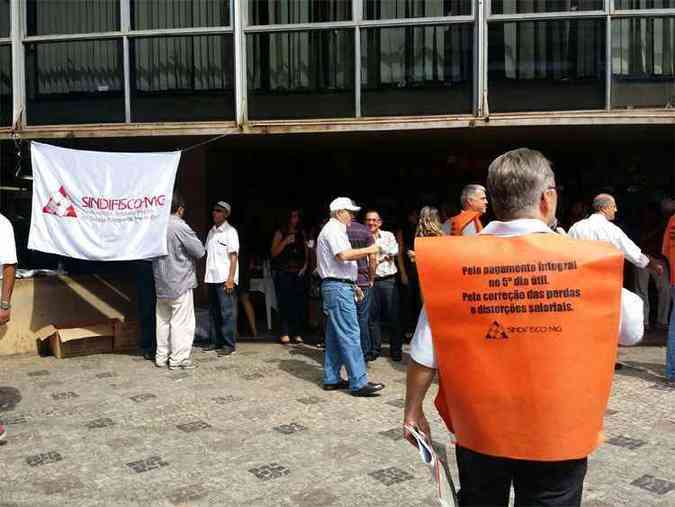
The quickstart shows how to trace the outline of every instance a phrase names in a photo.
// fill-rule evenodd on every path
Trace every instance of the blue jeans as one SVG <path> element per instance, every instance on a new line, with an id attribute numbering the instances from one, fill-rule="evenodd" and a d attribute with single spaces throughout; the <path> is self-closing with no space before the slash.
<path id="1" fill-rule="evenodd" d="M 400 317 L 400 312 L 399 291 L 396 283 L 396 279 L 392 277 L 384 279 L 376 279 L 372 290 L 373 294 L 373 298 L 371 314 L 371 329 L 372 349 L 374 356 L 381 356 L 382 328 L 385 324 L 389 324 L 390 330 L 390 356 L 396 358 L 400 358 L 402 354 L 402 344 L 403 340 Z"/>
<path id="2" fill-rule="evenodd" d="M 341 381 L 340 370 L 344 364 L 348 374 L 350 390 L 355 391 L 367 384 L 367 373 L 360 342 L 360 335 L 353 287 L 345 283 L 333 281 L 322 282 L 321 290 L 323 302 L 323 310 L 326 316 L 324 379 L 324 384 L 335 384 Z"/>
<path id="3" fill-rule="evenodd" d="M 305 309 L 306 304 L 305 295 L 305 280 L 304 276 L 299 276 L 298 273 L 286 271 L 275 271 L 273 276 L 280 317 L 281 331 L 281 336 L 301 336 L 303 333 Z"/>
<path id="4" fill-rule="evenodd" d="M 224 283 L 208 283 L 209 308 L 212 324 L 213 344 L 219 347 L 225 346 L 232 350 L 236 348 L 235 334 L 237 313 L 237 301 L 236 290 L 231 294 L 226 294 L 225 291 Z"/>
<path id="5" fill-rule="evenodd" d="M 370 331 L 370 317 L 371 311 L 372 289 L 368 287 L 361 287 L 365 298 L 360 302 L 356 303 L 358 324 L 360 329 L 360 343 L 364 358 L 373 353 L 371 336 Z"/>
<path id="6" fill-rule="evenodd" d="M 674 307 L 671 312 L 668 333 L 666 363 L 666 377 L 671 380 L 675 379 L 675 307 Z M 675 284 L 674 286 L 671 286 L 671 298 L 675 306 Z"/>

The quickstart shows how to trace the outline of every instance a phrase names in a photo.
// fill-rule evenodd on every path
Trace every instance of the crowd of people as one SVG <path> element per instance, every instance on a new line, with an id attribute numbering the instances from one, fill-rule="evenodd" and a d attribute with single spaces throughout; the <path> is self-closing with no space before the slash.
<path id="1" fill-rule="evenodd" d="M 675 200 L 661 201 L 662 219 L 646 224 L 641 248 L 614 221 L 619 211 L 615 196 L 601 192 L 591 201 L 589 217 L 580 213 L 566 233 L 556 218 L 559 188 L 549 162 L 540 152 L 519 148 L 497 158 L 488 169 L 487 188 L 478 184 L 467 185 L 460 194 L 461 211 L 453 215 L 429 205 L 410 213 L 404 226 L 391 231 L 378 209 L 362 208 L 347 196 L 333 199 L 319 232 L 309 234 L 302 225 L 300 209 L 293 209 L 271 237 L 269 255 L 279 311 L 279 341 L 282 345 L 301 344 L 306 326 L 308 288 L 314 283 L 321 302 L 324 341 L 323 390 L 347 390 L 352 396 L 375 397 L 385 386 L 368 378 L 367 363 L 382 357 L 384 336 L 388 337 L 390 361 L 402 361 L 404 341 L 411 337 L 404 428 L 416 428 L 430 440 L 430 427 L 423 411 L 423 401 L 435 375 L 441 378 L 437 406 L 450 431 L 454 432 L 461 487 L 460 505 L 507 505 L 510 485 L 514 486 L 517 505 L 580 505 L 588 455 L 597 445 L 601 415 L 575 419 L 576 428 L 551 428 L 547 421 L 568 421 L 570 407 L 604 410 L 609 393 L 611 361 L 616 357 L 617 327 L 619 344 L 635 345 L 650 326 L 650 280 L 655 281 L 657 306 L 655 328 L 668 329 L 665 382 L 675 386 L 675 312 L 670 311 L 675 295 Z M 449 310 L 436 291 L 420 292 L 420 272 L 425 282 L 429 245 L 435 245 L 448 255 L 435 258 L 434 274 L 449 273 L 466 259 L 453 259 L 453 244 L 482 245 L 507 240 L 524 247 L 519 263 L 534 265 L 545 255 L 557 256 L 564 251 L 568 264 L 590 276 L 597 276 L 596 264 L 604 266 L 606 278 L 596 280 L 610 298 L 592 303 L 603 309 L 598 313 L 581 303 L 577 319 L 605 331 L 592 346 L 607 353 L 588 358 L 597 382 L 582 387 L 589 391 L 576 399 L 569 397 L 570 380 L 560 376 L 538 379 L 549 385 L 546 389 L 508 392 L 521 384 L 506 382 L 504 392 L 474 384 L 464 386 L 461 370 L 449 366 L 493 354 L 466 332 L 474 318 L 486 321 L 491 317 L 462 316 L 448 328 L 442 322 Z M 144 355 L 162 369 L 195 369 L 191 356 L 196 324 L 193 290 L 198 287 L 197 262 L 205 256 L 205 275 L 211 324 L 210 343 L 205 349 L 224 357 L 236 352 L 239 297 L 255 336 L 255 316 L 248 298 L 251 260 L 237 230 L 229 221 L 233 206 L 222 200 L 212 206 L 212 226 L 204 244 L 184 220 L 185 200 L 175 192 L 167 232 L 167 255 L 151 260 L 156 344 L 143 343 Z M 527 361 L 532 371 L 586 356 L 584 336 L 559 328 L 555 340 L 566 339 L 567 355 L 550 359 L 533 353 L 534 347 L 518 347 L 518 354 L 497 355 L 502 373 L 517 378 L 519 361 Z M 11 223 L 0 214 L 0 260 L 3 270 L 0 326 L 11 318 L 11 299 L 17 261 Z M 632 264 L 635 295 L 622 287 L 621 258 Z M 499 248 L 475 250 L 475 257 L 491 262 L 499 256 Z M 427 250 L 415 248 L 417 238 L 463 237 L 452 241 L 423 240 Z M 498 431 L 491 425 L 495 415 L 487 409 L 506 414 Z M 458 384 L 470 394 L 468 403 L 459 403 Z M 491 203 L 496 219 L 483 226 Z M 509 338 L 501 325 L 494 320 L 499 338 Z M 404 315 L 410 315 L 415 332 L 409 336 L 410 325 Z M 591 256 L 595 267 L 585 267 L 585 259 Z M 463 287 L 453 286 L 442 289 L 458 293 Z M 537 336 L 538 346 L 545 346 L 544 336 Z M 0 440 L 6 433 L 0 424 Z"/>

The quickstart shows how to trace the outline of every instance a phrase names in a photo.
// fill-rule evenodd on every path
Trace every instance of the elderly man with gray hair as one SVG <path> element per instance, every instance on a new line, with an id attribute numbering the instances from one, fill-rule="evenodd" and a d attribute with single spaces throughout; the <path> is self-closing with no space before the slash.
<path id="1" fill-rule="evenodd" d="M 591 216 L 572 225 L 568 232 L 569 236 L 576 239 L 607 241 L 625 254 L 625 259 L 636 267 L 650 269 L 661 275 L 664 267 L 656 260 L 644 254 L 641 250 L 619 227 L 612 223 L 615 219 L 618 209 L 615 199 L 610 194 L 602 193 L 593 198 L 592 207 L 594 212 Z"/>
<path id="2" fill-rule="evenodd" d="M 511 485 L 515 491 L 515 505 L 563 506 L 580 505 L 588 455 L 596 445 L 611 381 L 611 364 L 616 348 L 616 332 L 611 332 L 620 311 L 619 343 L 632 345 L 642 338 L 642 310 L 638 296 L 621 291 L 621 308 L 605 308 L 601 314 L 583 300 L 576 302 L 574 322 L 596 322 L 595 335 L 566 324 L 561 329 L 537 327 L 537 299 L 531 300 L 536 308 L 520 314 L 481 315 L 462 304 L 461 288 L 438 285 L 438 279 L 455 280 L 469 266 L 497 266 L 505 251 L 509 257 L 505 264 L 517 260 L 524 265 L 536 265 L 544 259 L 572 261 L 588 274 L 598 267 L 588 267 L 581 261 L 595 255 L 593 262 L 607 261 L 607 278 L 603 280 L 603 291 L 621 290 L 619 259 L 605 256 L 607 249 L 599 245 L 572 247 L 573 240 L 553 233 L 558 199 L 554 174 L 547 159 L 539 151 L 520 149 L 505 153 L 490 164 L 487 185 L 497 219 L 479 233 L 484 238 L 466 238 L 483 246 L 464 247 L 451 238 L 429 239 L 417 255 L 425 297 L 437 337 L 433 336 L 426 307 L 422 310 L 411 345 L 403 429 L 410 440 L 409 427 L 415 428 L 431 442 L 430 428 L 422 403 L 437 372 L 440 379 L 436 406 L 450 432 L 454 432 L 460 484 L 459 506 L 508 505 Z M 561 450 L 578 437 L 581 425 L 585 434 L 584 451 Z M 576 403 L 583 404 L 592 399 L 594 414 L 579 419 Z M 566 376 L 565 368 L 572 364 L 586 372 L 577 379 Z M 602 354 L 583 354 L 593 340 L 601 344 Z M 555 309 L 544 317 L 551 322 L 563 322 Z M 591 382 L 585 373 L 601 376 L 603 381 Z M 499 330 L 498 337 L 490 333 L 493 327 Z M 574 389 L 582 392 L 571 392 L 569 385 L 576 382 Z M 490 377 L 488 381 L 478 381 L 484 376 Z M 438 266 L 447 258 L 447 266 Z M 425 278 L 425 271 L 435 279 Z"/>
<path id="3" fill-rule="evenodd" d="M 461 199 L 462 210 L 459 214 L 448 219 L 442 226 L 443 234 L 450 235 L 466 236 L 478 234 L 482 229 L 481 216 L 486 213 L 488 203 L 485 186 L 477 184 L 468 184 L 462 191 L 460 201 Z"/>

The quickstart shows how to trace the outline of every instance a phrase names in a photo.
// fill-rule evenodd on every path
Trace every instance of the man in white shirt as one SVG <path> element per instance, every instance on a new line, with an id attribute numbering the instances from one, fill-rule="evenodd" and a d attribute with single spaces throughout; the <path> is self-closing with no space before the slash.
<path id="1" fill-rule="evenodd" d="M 231 213 L 231 205 L 224 201 L 219 201 L 213 206 L 212 215 L 214 225 L 207 236 L 206 247 L 207 254 L 205 279 L 208 289 L 210 311 L 214 336 L 212 344 L 204 350 L 216 350 L 219 356 L 228 356 L 235 352 L 236 346 L 235 338 L 237 301 L 236 289 L 239 279 L 238 259 L 239 247 L 239 238 L 236 229 L 229 224 L 227 220 Z"/>
<path id="2" fill-rule="evenodd" d="M 360 341 L 360 332 L 357 315 L 356 300 L 364 297 L 356 284 L 358 271 L 357 260 L 378 253 L 380 248 L 375 244 L 369 247 L 356 249 L 352 248 L 347 235 L 347 227 L 360 207 L 356 206 L 350 198 L 340 197 L 333 200 L 330 205 L 330 219 L 322 229 L 317 240 L 317 271 L 321 279 L 321 290 L 323 309 L 326 316 L 324 375 L 324 390 L 350 389 L 351 394 L 355 396 L 372 396 L 384 388 L 383 384 L 369 382 Z M 340 371 L 344 364 L 349 380 L 342 380 Z"/>
<path id="3" fill-rule="evenodd" d="M 10 222 L 4 215 L 0 214 L 0 262 L 2 265 L 2 287 L 0 303 L 0 327 L 7 325 L 11 317 L 11 301 L 15 280 L 17 259 L 15 242 L 13 228 Z M 6 436 L 6 430 L 3 424 L 0 422 L 0 441 Z"/>
<path id="4" fill-rule="evenodd" d="M 396 282 L 396 275 L 398 271 L 396 265 L 396 259 L 399 252 L 399 246 L 393 233 L 381 230 L 382 220 L 378 212 L 371 210 L 366 213 L 365 222 L 380 249 L 380 253 L 377 258 L 377 265 L 373 287 L 373 296 L 371 310 L 371 323 L 370 330 L 372 345 L 371 360 L 376 359 L 381 353 L 381 340 L 382 326 L 386 323 L 390 323 L 390 356 L 393 361 L 402 361 L 402 345 L 403 339 L 400 318 L 400 302 L 398 288 Z"/>
<path id="5" fill-rule="evenodd" d="M 615 199 L 610 194 L 599 194 L 593 200 L 592 207 L 595 212 L 591 216 L 576 223 L 569 229 L 568 235 L 574 239 L 595 240 L 607 241 L 623 252 L 626 260 L 637 267 L 663 271 L 662 266 L 642 253 L 641 249 L 616 225 L 612 223 L 618 211 Z"/>
<path id="6" fill-rule="evenodd" d="M 569 229 L 568 235 L 574 239 L 595 240 L 607 241 L 624 253 L 624 259 L 634 265 L 636 269 L 649 269 L 661 276 L 664 270 L 663 266 L 655 259 L 643 254 L 641 250 L 619 227 L 611 222 L 615 220 L 618 209 L 615 199 L 609 194 L 602 193 L 593 198 L 592 207 L 595 212 L 591 216 L 576 223 Z M 641 293 L 644 306 L 648 305 L 647 297 Z M 648 326 L 648 315 L 643 315 L 644 325 Z M 617 368 L 622 367 L 617 362 Z"/>
<path id="7" fill-rule="evenodd" d="M 476 452 L 458 444 L 456 448 L 461 488 L 459 495 L 460 505 L 507 505 L 512 483 L 516 493 L 516 503 L 522 505 L 580 505 L 584 478 L 586 473 L 587 458 L 561 461 L 536 461 L 516 459 L 507 455 L 491 456 Z M 498 221 L 491 222 L 480 234 L 502 236 L 517 236 L 535 233 L 554 234 L 548 224 L 554 224 L 557 201 L 554 176 L 549 163 L 539 152 L 522 149 L 503 154 L 489 166 L 488 187 Z M 408 367 L 404 424 L 419 428 L 431 441 L 430 428 L 423 410 L 423 401 L 436 373 L 437 365 L 435 346 L 424 308 L 420 315 L 411 346 L 411 361 Z M 622 297 L 620 343 L 631 346 L 642 338 L 642 308 L 640 298 L 624 290 Z M 522 427 L 523 434 L 536 433 L 539 429 Z M 485 440 L 499 440 L 500 435 L 486 435 Z"/>

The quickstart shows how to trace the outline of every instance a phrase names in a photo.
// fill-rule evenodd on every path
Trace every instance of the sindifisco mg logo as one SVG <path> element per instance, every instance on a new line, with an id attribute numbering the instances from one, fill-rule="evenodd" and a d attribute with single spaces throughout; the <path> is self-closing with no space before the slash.
<path id="1" fill-rule="evenodd" d="M 77 218 L 77 214 L 75 208 L 71 199 L 63 185 L 58 190 L 50 194 L 49 201 L 43 208 L 43 213 L 54 215 L 60 217 Z"/>

